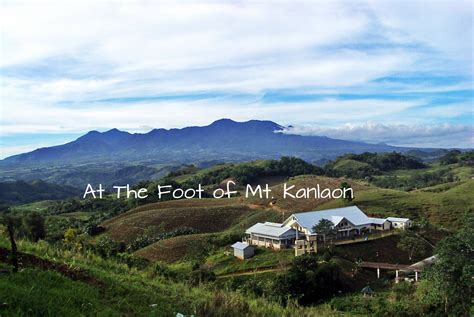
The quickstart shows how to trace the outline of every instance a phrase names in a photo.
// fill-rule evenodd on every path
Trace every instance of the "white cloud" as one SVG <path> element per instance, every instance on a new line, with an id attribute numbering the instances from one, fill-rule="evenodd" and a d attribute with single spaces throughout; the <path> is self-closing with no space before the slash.
<path id="1" fill-rule="evenodd" d="M 371 99 L 353 100 L 344 101 L 332 99 L 310 102 L 264 104 L 257 100 L 243 104 L 224 98 L 215 98 L 210 100 L 181 102 L 177 101 L 131 103 L 124 104 L 116 103 L 97 103 L 81 108 L 73 107 L 41 106 L 37 104 L 27 104 L 20 103 L 12 106 L 16 111 L 5 112 L 3 119 L 6 123 L 2 126 L 1 134 L 46 132 L 53 133 L 76 132 L 84 132 L 91 129 L 119 127 L 126 130 L 140 130 L 140 127 L 162 127 L 166 128 L 179 127 L 193 125 L 204 125 L 221 118 L 228 117 L 236 120 L 267 119 L 283 124 L 289 124 L 326 121 L 339 122 L 344 117 L 350 116 L 355 123 L 373 118 L 383 118 L 407 109 L 419 106 L 424 101 L 391 101 Z"/>
<path id="2" fill-rule="evenodd" d="M 317 125 L 301 125 L 288 128 L 283 132 L 288 134 L 309 135 L 322 135 L 334 138 L 360 141 L 376 143 L 381 142 L 387 143 L 391 145 L 427 147 L 453 147 L 474 148 L 474 127 L 471 125 L 458 125 L 442 124 L 426 126 L 427 125 L 387 124 L 373 123 L 357 124 L 348 124 L 332 127 Z"/>
<path id="3" fill-rule="evenodd" d="M 472 89 L 472 81 L 437 83 L 424 82 L 404 83 L 377 82 L 378 79 L 402 74 L 445 77 L 472 75 L 472 45 L 472 8 L 469 1 L 421 1 L 373 1 L 359 2 L 343 1 L 250 3 L 245 1 L 223 2 L 73 1 L 2 2 L 0 9 L 0 22 L 2 29 L 0 68 L 1 92 L 1 134 L 84 132 L 91 129 L 112 128 L 141 131 L 146 127 L 176 127 L 207 124 L 216 119 L 230 117 L 237 120 L 268 119 L 284 124 L 329 123 L 337 125 L 348 121 L 358 125 L 368 121 L 399 123 L 407 121 L 411 124 L 447 120 L 455 116 L 473 113 L 467 103 L 458 102 L 430 107 L 430 94 L 459 89 Z M 375 95 L 352 100 L 335 97 L 303 102 L 262 102 L 263 93 L 273 90 L 295 90 L 318 93 Z M 230 96 L 200 100 L 123 103 L 96 101 L 110 98 L 124 98 L 173 94 L 203 93 Z M 420 93 L 415 98 L 384 99 L 384 93 Z M 247 98 L 233 99 L 231 95 L 250 94 Z M 407 111 L 416 111 L 417 117 L 408 117 Z"/>

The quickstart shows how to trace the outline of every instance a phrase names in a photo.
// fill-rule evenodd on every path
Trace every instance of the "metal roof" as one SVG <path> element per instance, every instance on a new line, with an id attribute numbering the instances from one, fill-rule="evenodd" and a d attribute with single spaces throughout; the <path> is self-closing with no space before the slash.
<path id="1" fill-rule="evenodd" d="M 427 258 L 423 260 L 413 264 L 408 268 L 417 271 L 421 271 L 427 268 L 427 267 L 431 267 L 437 260 L 437 255 L 433 255 L 433 256 Z"/>
<path id="2" fill-rule="evenodd" d="M 386 219 L 392 222 L 406 222 L 410 220 L 411 219 L 406 218 L 390 217 L 389 217 Z"/>
<path id="3" fill-rule="evenodd" d="M 283 227 L 282 224 L 274 223 L 257 223 L 251 227 L 246 230 L 246 234 L 254 234 L 278 238 L 283 238 L 289 236 L 296 236 L 296 230 L 290 227 Z"/>
<path id="4" fill-rule="evenodd" d="M 293 217 L 300 225 L 308 230 L 313 233 L 312 227 L 320 221 L 320 220 L 325 219 L 332 221 L 336 225 L 344 218 L 356 226 L 361 225 L 370 224 L 374 223 L 374 219 L 379 219 L 377 218 L 370 218 L 361 211 L 358 207 L 354 206 L 339 208 L 318 211 L 313 211 L 301 213 L 296 213 L 291 216 L 287 221 Z"/>
<path id="5" fill-rule="evenodd" d="M 244 242 L 238 242 L 234 243 L 231 247 L 237 249 L 242 250 L 250 246 L 250 245 Z"/>
<path id="6" fill-rule="evenodd" d="M 388 221 L 388 219 L 380 218 L 375 218 L 369 217 L 368 220 L 369 218 L 371 222 L 372 221 L 373 224 L 381 224 L 379 225 L 386 223 L 384 222 Z"/>

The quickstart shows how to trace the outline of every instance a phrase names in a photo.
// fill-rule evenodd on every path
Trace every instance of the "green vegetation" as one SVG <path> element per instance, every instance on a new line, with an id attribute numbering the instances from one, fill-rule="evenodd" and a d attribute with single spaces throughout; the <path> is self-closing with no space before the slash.
<path id="1" fill-rule="evenodd" d="M 23 263 L 29 267 L 16 274 L 10 274 L 5 278 L 0 278 L 0 297 L 8 299 L 6 307 L 0 308 L 2 313 L 17 315 L 61 316 L 71 314 L 81 316 L 120 316 L 124 314 L 138 316 L 169 316 L 176 312 L 188 314 L 194 313 L 198 316 L 291 316 L 295 314 L 310 316 L 333 316 L 338 314 L 327 305 L 309 308 L 294 306 L 283 307 L 276 302 L 255 296 L 250 296 L 213 287 L 212 273 L 201 267 L 192 269 L 189 274 L 175 280 L 162 276 L 163 269 L 150 266 L 144 269 L 139 269 L 119 263 L 113 258 L 105 259 L 86 250 L 73 252 L 43 243 L 32 243 L 20 240 L 19 249 L 34 254 L 41 254 L 44 259 L 32 256 L 24 257 Z M 0 248 L 6 246 L 6 241 L 0 238 Z M 47 271 L 34 268 L 39 265 Z M 59 264 L 53 261 L 59 261 L 68 265 Z"/>
<path id="2" fill-rule="evenodd" d="M 136 185 L 153 188 L 160 183 L 186 188 L 202 181 L 210 191 L 229 178 L 242 184 L 272 181 L 273 199 L 246 198 L 241 195 L 228 199 L 205 199 L 148 201 L 118 200 L 109 195 L 104 200 L 78 199 L 38 202 L 11 207 L 4 227 L 0 227 L 0 268 L 11 269 L 12 251 L 9 230 L 18 246 L 19 273 L 0 275 L 0 295 L 9 305 L 0 306 L 0 315 L 104 315 L 169 316 L 176 312 L 209 316 L 300 316 L 374 315 L 400 316 L 423 315 L 432 316 L 469 314 L 472 285 L 472 220 L 465 218 L 474 211 L 473 170 L 468 153 L 451 152 L 444 161 L 423 165 L 418 160 L 397 153 L 346 155 L 320 169 L 299 159 L 285 158 L 279 160 L 217 165 L 203 169 L 187 165 L 161 179 Z M 416 228 L 378 239 L 322 248 L 317 256 L 294 258 L 294 250 L 275 251 L 258 248 L 253 258 L 243 261 L 234 257 L 229 245 L 241 239 L 245 229 L 257 222 L 270 221 L 280 222 L 293 212 L 341 207 L 355 204 L 372 216 L 398 216 L 409 217 L 417 222 Z M 417 285 L 404 282 L 394 285 L 392 271 L 377 281 L 374 271 L 361 269 L 357 264 L 364 261 L 410 264 L 437 253 L 441 260 Z M 282 199 L 282 182 L 299 187 L 353 188 L 354 200 L 306 199 Z M 330 223 L 318 225 L 317 231 L 330 236 Z M 369 284 L 374 294 L 360 294 L 360 290 Z"/>
<path id="3" fill-rule="evenodd" d="M 463 165 L 472 166 L 474 165 L 474 151 L 462 152 L 458 150 L 451 150 L 440 158 L 439 161 L 441 165 L 448 165 L 456 163 L 459 163 Z"/>
<path id="4" fill-rule="evenodd" d="M 89 315 L 102 316 L 121 316 L 120 307 L 111 306 L 109 300 L 104 299 L 99 289 L 85 283 L 72 280 L 54 271 L 45 271 L 35 268 L 27 268 L 15 274 L 10 274 L 0 278 L 0 291 L 2 302 L 6 303 L 0 310 L 1 314 L 7 316 L 85 316 Z"/>
<path id="5" fill-rule="evenodd" d="M 334 223 L 331 221 L 327 219 L 321 219 L 318 223 L 313 226 L 312 230 L 319 235 L 322 235 L 325 242 L 327 236 L 335 234 L 336 232 L 334 228 Z"/>
<path id="6" fill-rule="evenodd" d="M 218 184 L 227 179 L 232 179 L 241 184 L 246 184 L 251 183 L 262 177 L 271 176 L 282 176 L 289 177 L 306 174 L 321 174 L 323 170 L 300 159 L 292 157 L 283 157 L 279 160 L 262 161 L 255 163 L 244 163 L 228 165 L 222 168 L 210 170 L 204 173 L 197 174 L 190 178 L 184 181 L 184 185 L 193 186 L 197 184 L 207 185 Z"/>
<path id="7" fill-rule="evenodd" d="M 306 254 L 295 258 L 288 272 L 280 276 L 274 285 L 278 296 L 282 299 L 296 299 L 300 304 L 305 305 L 322 302 L 326 299 L 330 298 L 343 291 L 342 273 L 340 268 L 337 264 L 330 262 L 321 262 L 320 258 L 313 254 Z"/>
<path id="8" fill-rule="evenodd" d="M 474 273 L 474 216 L 471 214 L 464 218 L 464 226 L 455 235 L 447 237 L 438 244 L 435 251 L 437 256 L 437 261 L 428 272 L 424 287 L 420 288 L 421 299 L 425 308 L 438 314 L 455 315 L 459 316 L 468 315 L 472 308 L 473 293 L 474 285 L 473 279 Z"/>
<path id="9" fill-rule="evenodd" d="M 80 192 L 78 189 L 68 186 L 63 186 L 52 184 L 39 180 L 35 180 L 30 182 L 22 181 L 0 182 L 0 204 L 24 204 L 37 201 L 48 200 L 65 199 L 71 197 L 75 197 L 79 196 Z"/>
<path id="10" fill-rule="evenodd" d="M 348 154 L 337 158 L 337 159 L 326 164 L 325 169 L 326 175 L 333 176 L 339 176 L 346 175 L 353 178 L 362 178 L 379 174 L 390 171 L 401 169 L 419 169 L 425 167 L 425 164 L 424 164 L 414 157 L 406 156 L 396 152 L 388 153 L 371 153 L 368 152 L 360 154 Z"/>

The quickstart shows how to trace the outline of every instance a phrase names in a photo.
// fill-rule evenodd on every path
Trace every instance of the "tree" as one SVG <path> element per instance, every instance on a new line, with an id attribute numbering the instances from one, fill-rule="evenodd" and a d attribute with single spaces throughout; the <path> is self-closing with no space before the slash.
<path id="1" fill-rule="evenodd" d="M 324 243 L 326 240 L 326 236 L 329 235 L 333 234 L 336 232 L 334 228 L 334 224 L 332 221 L 323 218 L 316 224 L 312 227 L 312 230 L 319 235 L 323 236 Z"/>
<path id="2" fill-rule="evenodd" d="M 410 261 L 415 256 L 422 255 L 426 253 L 427 249 L 426 242 L 415 234 L 410 231 L 404 231 L 397 245 L 398 248 L 404 251 L 408 252 L 408 256 Z"/>
<path id="3" fill-rule="evenodd" d="M 19 267 L 18 260 L 18 255 L 16 241 L 15 242 L 16 236 L 16 232 L 21 225 L 21 219 L 9 214 L 10 209 L 5 209 L 7 210 L 3 210 L 3 215 L 0 219 L 0 223 L 2 223 L 6 227 L 10 242 L 11 246 L 11 259 L 13 268 L 13 272 L 17 272 Z"/>
<path id="4" fill-rule="evenodd" d="M 199 285 L 203 283 L 215 281 L 216 280 L 216 276 L 214 272 L 208 269 L 199 267 L 200 268 L 195 269 L 190 273 L 189 278 L 188 280 L 190 284 L 195 286 Z"/>
<path id="5" fill-rule="evenodd" d="M 443 156 L 439 159 L 441 165 L 446 165 L 453 164 L 459 162 L 459 157 L 461 153 L 461 151 L 457 150 L 452 150 L 448 152 Z"/>
<path id="6" fill-rule="evenodd" d="M 424 273 L 431 287 L 425 288 L 425 292 L 422 296 L 422 303 L 430 306 L 429 310 L 438 310 L 438 315 L 461 316 L 469 316 L 473 297 L 474 281 L 472 277 L 474 276 L 474 216 L 470 215 L 464 218 L 464 225 L 458 233 L 448 237 L 439 242 L 435 251 L 437 257 L 436 261 L 432 267 Z"/>
<path id="7" fill-rule="evenodd" d="M 303 305 L 318 303 L 339 293 L 342 288 L 341 275 L 341 270 L 337 265 L 331 262 L 319 263 L 319 259 L 317 255 L 313 254 L 306 254 L 294 258 L 292 265 L 288 271 L 276 279 L 274 288 L 276 293 L 282 300 L 293 299 L 298 300 L 299 303 Z"/>
<path id="8" fill-rule="evenodd" d="M 341 189 L 343 193 L 348 192 L 349 192 L 349 188 L 350 190 L 351 195 L 347 196 L 347 195 L 342 197 L 342 199 L 346 202 L 350 202 L 354 199 L 353 190 L 351 186 L 346 182 L 342 182 L 340 186 L 340 190 Z"/>
<path id="9" fill-rule="evenodd" d="M 32 212 L 24 217 L 23 222 L 24 228 L 25 228 L 30 239 L 36 242 L 41 239 L 44 239 L 46 236 L 45 223 L 44 219 L 40 214 L 36 212 Z"/>

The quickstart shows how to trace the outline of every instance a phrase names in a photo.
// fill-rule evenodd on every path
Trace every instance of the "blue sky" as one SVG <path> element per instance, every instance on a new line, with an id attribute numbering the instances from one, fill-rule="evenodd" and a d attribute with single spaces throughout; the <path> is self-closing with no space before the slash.
<path id="1" fill-rule="evenodd" d="M 265 119 L 292 126 L 287 132 L 310 135 L 325 135 L 337 138 L 422 147 L 474 147 L 472 43 L 473 11 L 471 1 L 385 1 L 249 2 L 241 1 L 171 2 L 125 1 L 29 2 L 5 1 L 1 3 L 0 22 L 2 29 L 0 69 L 1 101 L 0 158 L 41 147 L 67 142 L 88 131 L 116 128 L 133 132 L 146 132 L 154 128 L 168 128 L 207 124 L 224 117 L 236 120 Z"/>

